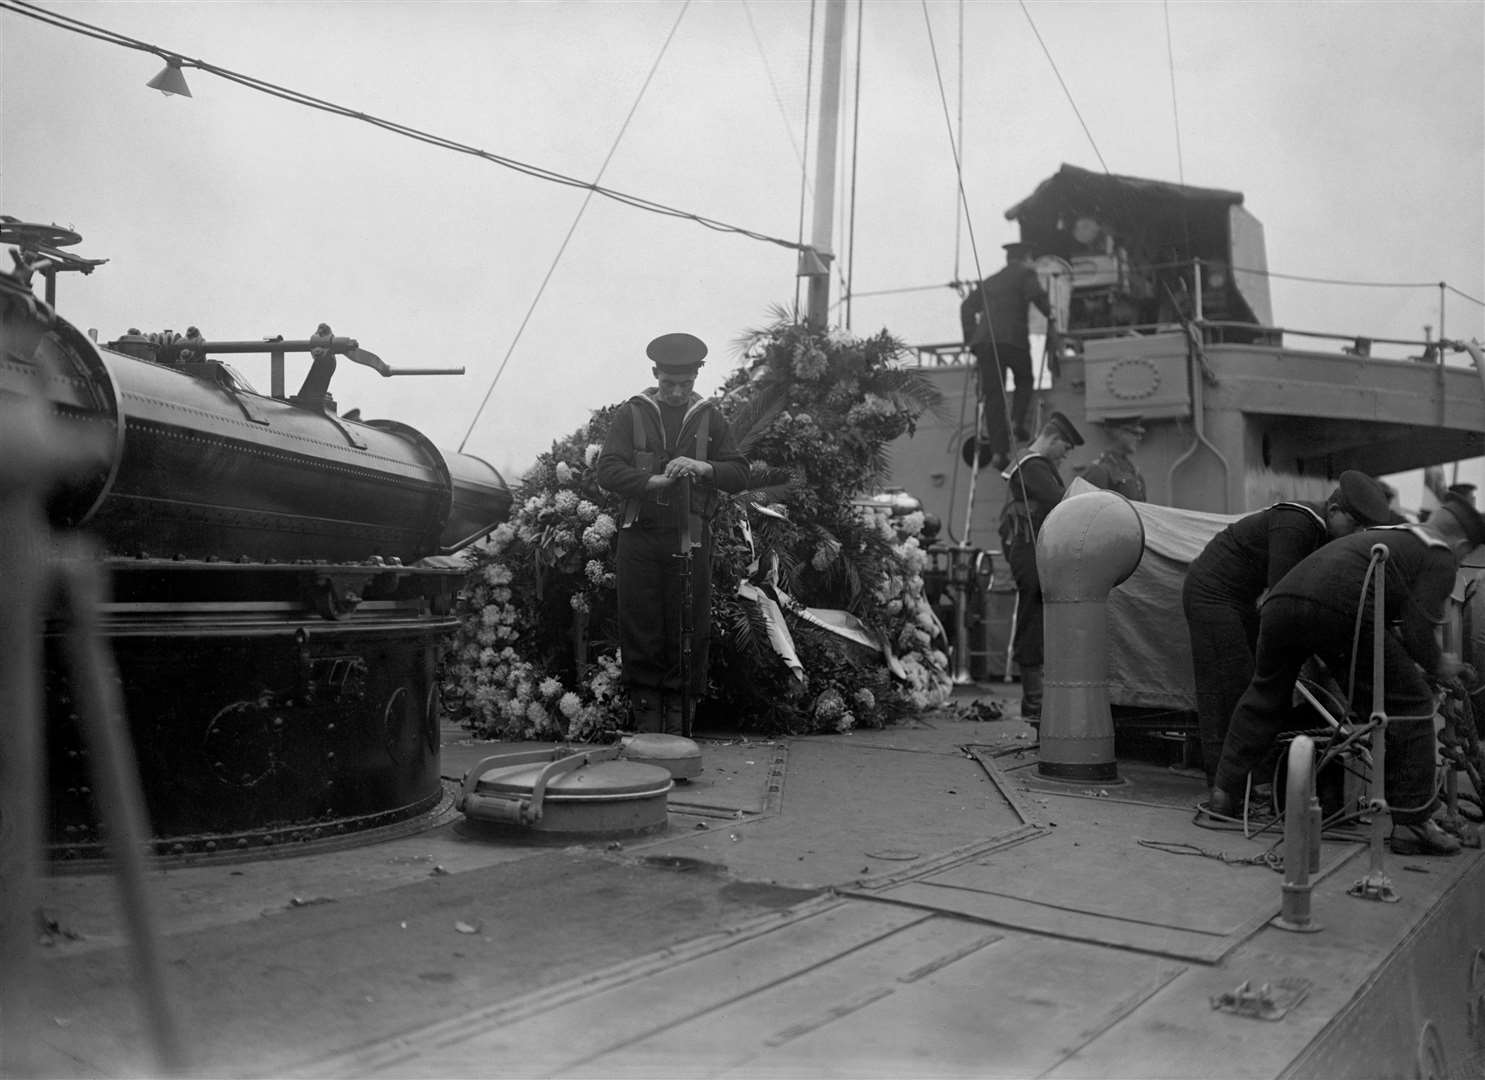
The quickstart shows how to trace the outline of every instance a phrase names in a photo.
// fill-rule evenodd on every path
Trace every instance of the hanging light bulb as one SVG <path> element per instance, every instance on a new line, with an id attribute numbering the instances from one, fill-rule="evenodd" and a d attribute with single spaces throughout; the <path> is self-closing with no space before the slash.
<path id="1" fill-rule="evenodd" d="M 183 74 L 179 58 L 166 57 L 166 67 L 146 84 L 151 88 L 156 89 L 166 96 L 178 95 L 188 97 L 192 96 Z"/>

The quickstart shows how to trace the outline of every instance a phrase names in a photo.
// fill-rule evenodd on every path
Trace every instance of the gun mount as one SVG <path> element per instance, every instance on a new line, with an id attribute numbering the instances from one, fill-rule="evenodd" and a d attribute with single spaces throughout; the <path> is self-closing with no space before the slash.
<path id="1" fill-rule="evenodd" d="M 44 403 L 61 444 L 79 448 L 80 463 L 52 489 L 46 509 L 53 530 L 86 530 L 99 544 L 113 592 L 99 614 L 117 662 L 157 850 L 177 854 L 235 851 L 394 823 L 417 816 L 441 802 L 436 663 L 465 570 L 447 557 L 483 537 L 507 516 L 512 494 L 496 469 L 474 455 L 445 452 L 406 423 L 337 415 L 328 387 L 339 355 L 387 376 L 431 372 L 397 369 L 325 326 L 303 341 L 207 341 L 199 334 L 127 334 L 101 348 L 28 292 L 33 275 L 60 264 L 35 248 L 45 229 L 4 219 L 0 240 L 25 244 L 7 281 L 28 302 L 5 305 L 0 396 Z M 86 754 L 59 656 L 59 630 L 49 624 L 45 643 L 51 850 L 55 856 L 86 857 L 101 853 L 99 824 L 82 766 Z M 266 352 L 274 365 L 274 392 L 263 396 L 218 356 Z M 284 357 L 308 352 L 311 368 L 297 395 L 282 392 Z"/>

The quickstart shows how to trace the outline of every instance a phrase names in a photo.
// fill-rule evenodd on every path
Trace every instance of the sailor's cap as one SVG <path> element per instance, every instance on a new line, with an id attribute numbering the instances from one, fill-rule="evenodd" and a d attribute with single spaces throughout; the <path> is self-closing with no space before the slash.
<path id="1" fill-rule="evenodd" d="M 676 332 L 662 335 L 652 340 L 646 348 L 646 354 L 657 368 L 670 373 L 694 373 L 703 363 L 708 351 L 706 344 L 698 338 L 688 333 Z"/>
<path id="2" fill-rule="evenodd" d="M 1346 470 L 1339 476 L 1337 488 L 1331 501 L 1340 509 L 1349 514 L 1363 525 L 1369 526 L 1387 524 L 1392 520 L 1393 515 L 1388 494 L 1381 482 L 1358 470 Z"/>
<path id="3" fill-rule="evenodd" d="M 1066 441 L 1075 447 L 1084 445 L 1084 439 L 1069 419 L 1060 412 L 1052 412 L 1047 418 L 1043 427 L 1052 429 Z"/>
<path id="4" fill-rule="evenodd" d="M 1446 492 L 1440 502 L 1440 509 L 1448 511 L 1459 523 L 1469 541 L 1474 545 L 1485 543 L 1485 519 L 1470 501 L 1462 495 L 1451 490 Z"/>

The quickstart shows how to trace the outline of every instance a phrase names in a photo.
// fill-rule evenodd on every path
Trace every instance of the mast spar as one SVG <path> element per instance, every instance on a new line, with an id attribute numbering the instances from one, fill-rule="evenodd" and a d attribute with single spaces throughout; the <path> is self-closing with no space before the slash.
<path id="1" fill-rule="evenodd" d="M 827 0 L 821 75 L 820 114 L 817 143 L 815 196 L 811 245 L 800 252 L 798 275 L 809 278 L 807 302 L 807 324 L 814 329 L 824 329 L 828 323 L 830 265 L 834 258 L 832 232 L 845 10 L 845 0 Z"/>

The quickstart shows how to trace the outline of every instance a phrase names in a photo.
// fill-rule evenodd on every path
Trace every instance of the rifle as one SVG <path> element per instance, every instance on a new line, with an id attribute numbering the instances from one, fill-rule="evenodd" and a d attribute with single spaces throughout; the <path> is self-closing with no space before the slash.
<path id="1" fill-rule="evenodd" d="M 681 583 L 680 644 L 679 660 L 681 688 L 681 734 L 689 739 L 691 732 L 691 688 L 694 635 L 694 609 L 693 572 L 694 566 L 691 503 L 692 481 L 688 476 L 677 481 L 677 505 L 679 550 L 673 557 L 679 560 L 679 576 Z"/>

